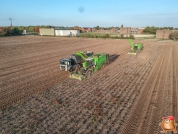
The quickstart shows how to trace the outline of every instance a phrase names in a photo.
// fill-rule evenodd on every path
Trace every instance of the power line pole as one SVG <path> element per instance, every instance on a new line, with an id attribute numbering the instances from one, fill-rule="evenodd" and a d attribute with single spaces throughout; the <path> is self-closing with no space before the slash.
<path id="1" fill-rule="evenodd" d="M 9 18 L 9 19 L 11 23 L 11 28 L 12 26 L 12 18 Z"/>

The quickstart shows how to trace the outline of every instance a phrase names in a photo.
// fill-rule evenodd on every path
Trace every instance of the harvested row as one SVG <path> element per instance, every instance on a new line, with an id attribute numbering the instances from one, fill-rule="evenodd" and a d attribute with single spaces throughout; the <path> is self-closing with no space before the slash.
<path id="1" fill-rule="evenodd" d="M 172 51 L 177 51 L 175 50 L 177 49 L 173 50 L 173 45 L 165 45 L 164 49 L 161 54 L 156 65 L 153 70 L 144 88 L 142 93 L 128 119 L 125 125 L 124 126 L 122 133 L 124 134 L 129 133 L 129 134 L 137 132 L 138 133 L 160 133 L 161 129 L 159 125 L 161 122 L 162 117 L 165 117 L 169 115 L 172 115 L 177 116 L 171 111 L 175 111 L 172 109 L 176 108 L 177 102 L 175 102 L 174 98 L 170 96 L 175 96 L 176 88 L 173 88 L 173 74 L 176 74 L 176 72 L 172 72 L 173 65 L 174 58 L 172 57 L 177 57 L 174 52 L 172 55 Z M 176 80 L 175 83 L 177 83 Z M 175 104 L 172 103 L 174 102 Z"/>

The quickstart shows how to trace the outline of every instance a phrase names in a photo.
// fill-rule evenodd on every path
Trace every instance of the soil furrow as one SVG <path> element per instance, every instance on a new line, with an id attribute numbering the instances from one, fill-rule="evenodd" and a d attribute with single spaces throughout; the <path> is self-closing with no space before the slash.
<path id="1" fill-rule="evenodd" d="M 151 100 L 151 96 L 154 90 L 155 86 L 157 86 L 156 81 L 157 78 L 160 74 L 161 66 L 158 65 L 161 65 L 163 62 L 164 58 L 162 58 L 162 57 L 166 51 L 166 48 L 164 48 L 164 50 L 160 53 L 162 53 L 159 57 L 156 64 L 151 73 L 152 75 L 149 76 L 149 80 L 144 86 L 144 88 L 137 102 L 134 107 L 134 108 L 129 117 L 122 131 L 123 134 L 130 133 L 134 133 L 138 131 L 136 129 L 140 130 L 139 129 L 141 128 L 138 123 L 141 122 L 143 122 L 145 118 L 146 110 L 147 110 Z M 160 67 L 158 69 L 154 69 L 158 66 Z M 150 88 L 148 91 L 147 87 L 151 87 Z M 140 118 L 140 115 L 142 115 L 142 118 Z M 143 100 L 147 100 L 146 102 Z M 141 124 L 143 123 L 139 123 Z"/>

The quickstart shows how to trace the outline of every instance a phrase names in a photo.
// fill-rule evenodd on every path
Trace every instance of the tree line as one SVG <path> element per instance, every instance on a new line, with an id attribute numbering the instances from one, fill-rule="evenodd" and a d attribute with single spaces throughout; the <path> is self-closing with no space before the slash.
<path id="1" fill-rule="evenodd" d="M 82 35 L 81 33 L 79 37 L 86 38 L 102 38 L 107 39 L 105 38 L 116 39 L 135 39 L 133 35 L 126 36 L 122 35 L 124 34 L 111 36 L 110 34 L 98 33 L 82 33 Z"/>
<path id="2" fill-rule="evenodd" d="M 0 27 L 0 37 L 5 36 L 12 36 L 21 35 L 22 33 L 22 31 L 17 27 Z"/>
<path id="3" fill-rule="evenodd" d="M 152 26 L 152 27 L 147 26 L 143 31 L 143 33 L 150 34 L 156 34 L 156 31 L 159 30 L 178 30 L 178 28 L 175 28 L 175 29 L 172 27 L 156 27 Z"/>
<path id="4" fill-rule="evenodd" d="M 156 34 L 156 31 L 159 30 L 176 30 L 174 31 L 170 34 L 169 38 L 174 40 L 178 39 L 178 30 L 177 32 L 178 28 L 168 27 L 156 27 L 152 26 L 152 27 L 147 26 L 143 31 L 142 33 L 145 34 L 143 33 L 150 34 Z"/>

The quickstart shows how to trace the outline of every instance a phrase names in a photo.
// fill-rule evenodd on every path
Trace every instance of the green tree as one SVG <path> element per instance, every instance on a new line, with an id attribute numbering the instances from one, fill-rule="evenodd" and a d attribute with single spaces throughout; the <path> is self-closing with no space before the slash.
<path id="1" fill-rule="evenodd" d="M 143 31 L 143 33 L 156 34 L 156 32 L 159 28 L 153 26 L 151 27 L 147 26 Z"/>
<path id="2" fill-rule="evenodd" d="M 34 32 L 35 28 L 34 26 L 28 26 L 27 29 L 27 31 L 32 32 Z"/>
<path id="3" fill-rule="evenodd" d="M 6 32 L 5 36 L 11 36 L 13 33 L 13 29 L 10 27 L 9 26 L 6 30 L 5 28 Z"/>
<path id="4" fill-rule="evenodd" d="M 108 34 L 105 35 L 106 38 L 110 38 L 110 35 Z"/>
<path id="5" fill-rule="evenodd" d="M 150 34 L 156 34 L 156 30 L 157 30 L 153 25 L 150 29 Z"/>
<path id="6" fill-rule="evenodd" d="M 98 26 L 96 26 L 95 29 L 98 30 L 101 28 Z"/>
<path id="7" fill-rule="evenodd" d="M 12 30 L 12 35 L 21 35 L 22 33 L 22 31 L 17 28 L 19 27 L 14 27 Z"/>
<path id="8" fill-rule="evenodd" d="M 23 26 L 18 26 L 18 28 L 21 32 L 22 31 L 26 28 Z"/>

